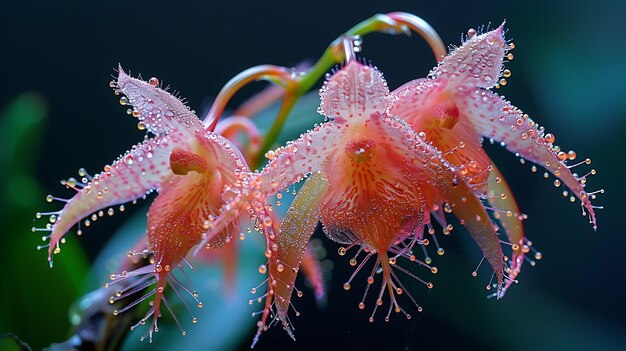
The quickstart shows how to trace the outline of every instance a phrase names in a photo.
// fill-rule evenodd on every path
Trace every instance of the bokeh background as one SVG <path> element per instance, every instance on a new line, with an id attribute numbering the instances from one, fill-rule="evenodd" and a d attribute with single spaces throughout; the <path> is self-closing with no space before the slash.
<path id="1" fill-rule="evenodd" d="M 486 271 L 476 279 L 469 276 L 481 254 L 461 229 L 443 240 L 447 253 L 436 261 L 440 271 L 431 292 L 416 286 L 412 291 L 426 310 L 409 321 L 397 316 L 389 322 L 367 322 L 369 314 L 357 308 L 363 286 L 358 284 L 348 293 L 340 287 L 352 272 L 346 258 L 336 256 L 338 246 L 318 235 L 334 265 L 326 307 L 317 307 L 309 290 L 295 303 L 302 315 L 294 320 L 297 339 L 295 343 L 278 327 L 263 335 L 257 349 L 437 349 L 458 348 L 487 350 L 620 349 L 626 345 L 626 314 L 623 249 L 626 245 L 624 229 L 623 153 L 626 149 L 626 31 L 623 26 L 626 3 L 619 1 L 531 1 L 517 2 L 484 0 L 468 2 L 442 1 L 274 1 L 270 2 L 114 1 L 96 5 L 85 2 L 3 1 L 0 5 L 0 115 L 0 224 L 0 281 L 0 333 L 13 332 L 35 349 L 68 339 L 70 333 L 70 305 L 101 282 L 108 273 L 101 249 L 112 239 L 140 229 L 145 205 L 129 206 L 128 213 L 100 221 L 79 239 L 72 233 L 53 270 L 48 269 L 44 253 L 33 248 L 41 242 L 30 230 L 35 211 L 52 208 L 44 200 L 46 193 L 65 194 L 57 181 L 74 175 L 79 167 L 97 171 L 143 137 L 107 85 L 118 63 L 143 77 L 158 76 L 183 94 L 197 111 L 205 111 L 226 80 L 248 67 L 266 62 L 288 66 L 316 59 L 337 35 L 377 12 L 404 11 L 420 15 L 436 29 L 447 44 L 460 44 L 460 35 L 469 28 L 505 20 L 516 45 L 509 83 L 499 91 L 556 136 L 558 144 L 592 160 L 598 174 L 589 180 L 589 189 L 605 188 L 596 203 L 607 208 L 598 212 L 599 229 L 596 233 L 581 215 L 578 203 L 572 204 L 547 180 L 498 147 L 487 147 L 511 184 L 522 210 L 529 215 L 525 231 L 545 256 L 536 267 L 526 266 L 515 286 L 499 301 L 485 299 Z M 141 332 L 129 333 L 126 348 L 169 349 L 195 347 L 199 349 L 248 349 L 256 320 L 248 317 L 247 292 L 260 278 L 243 272 L 236 298 L 221 298 L 219 265 L 209 269 L 214 300 L 206 323 L 187 327 L 190 336 L 156 337 L 154 345 L 136 343 Z M 391 88 L 427 74 L 435 62 L 426 44 L 418 37 L 373 34 L 365 37 L 363 54 L 384 72 Z M 246 89 L 234 99 L 234 106 L 262 88 L 262 83 Z M 242 267 L 258 265 L 253 243 Z M 14 348 L 8 338 L 2 338 L 0 348 Z M 312 122 L 317 118 L 313 109 L 305 110 Z"/>

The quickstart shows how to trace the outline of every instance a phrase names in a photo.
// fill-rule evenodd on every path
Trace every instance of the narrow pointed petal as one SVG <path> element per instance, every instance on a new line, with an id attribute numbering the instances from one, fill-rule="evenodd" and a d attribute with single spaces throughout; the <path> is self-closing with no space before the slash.
<path id="1" fill-rule="evenodd" d="M 520 110 L 498 95 L 490 91 L 479 89 L 470 94 L 457 96 L 457 104 L 462 115 L 471 120 L 475 127 L 484 137 L 493 139 L 500 142 L 504 142 L 506 149 L 547 169 L 558 178 L 571 190 L 572 194 L 578 197 L 584 207 L 589 213 L 594 229 L 596 228 L 595 213 L 587 193 L 584 189 L 584 184 L 575 177 L 565 163 L 558 158 L 548 134 L 544 134 L 531 119 Z"/>
<path id="2" fill-rule="evenodd" d="M 175 144 L 171 140 L 175 135 L 150 139 L 134 147 L 110 166 L 105 167 L 104 171 L 98 174 L 82 189 L 73 197 L 67 203 L 60 213 L 58 219 L 52 228 L 49 251 L 49 260 L 59 241 L 71 227 L 83 218 L 94 212 L 104 208 L 137 199 L 145 195 L 148 190 L 159 188 L 172 176 L 169 165 L 169 159 L 170 153 Z"/>
<path id="3" fill-rule="evenodd" d="M 489 175 L 488 186 L 489 203 L 493 207 L 501 210 L 510 211 L 511 215 L 496 212 L 498 220 L 510 243 L 517 246 L 517 250 L 513 247 L 510 259 L 510 269 L 507 280 L 503 289 L 503 295 L 515 280 L 521 271 L 522 265 L 524 261 L 524 254 L 521 248 L 526 243 L 521 212 L 513 194 L 508 184 L 497 167 L 492 162 L 492 169 Z"/>
<path id="4" fill-rule="evenodd" d="M 445 78 L 458 83 L 468 83 L 474 86 L 485 88 L 490 88 L 496 85 L 498 81 L 502 67 L 503 59 L 508 47 L 504 37 L 504 23 L 494 30 L 477 36 L 475 31 L 468 31 L 468 40 L 459 47 L 446 56 L 442 62 L 430 72 L 430 76 L 436 78 Z"/>
<path id="5" fill-rule="evenodd" d="M 380 72 L 373 68 L 354 61 L 349 63 L 342 69 L 329 79 L 320 90 L 321 104 L 318 110 L 320 113 L 330 118 L 341 117 L 345 119 L 361 116 L 368 116 L 376 112 L 381 113 L 385 112 L 389 108 L 391 101 L 387 85 Z"/>
<path id="6" fill-rule="evenodd" d="M 119 73 L 117 83 L 119 88 L 124 95 L 123 99 L 126 99 L 124 103 L 132 105 L 140 121 L 151 132 L 156 135 L 164 135 L 173 130 L 177 130 L 181 132 L 202 129 L 202 124 L 195 114 L 180 100 L 158 86 L 158 83 L 154 85 L 139 79 L 133 78 L 126 74 L 120 65 L 118 69 Z"/>
<path id="7" fill-rule="evenodd" d="M 281 224 L 277 238 L 278 248 L 278 260 L 269 260 L 270 264 L 269 269 L 274 271 L 279 282 L 274 288 L 274 298 L 278 317 L 287 331 L 292 334 L 293 330 L 287 319 L 287 315 L 296 277 L 303 259 L 307 245 L 319 220 L 319 213 L 318 209 L 321 201 L 328 189 L 328 182 L 322 173 L 313 173 L 299 191 Z"/>
<path id="8" fill-rule="evenodd" d="M 504 260 L 504 256 L 500 242 L 495 229 L 495 225 L 491 220 L 483 205 L 476 196 L 472 196 L 474 193 L 472 189 L 464 183 L 460 182 L 455 186 L 441 186 L 444 199 L 452 206 L 452 210 L 456 217 L 461 221 L 481 250 L 485 258 L 489 263 L 495 272 L 498 283 L 498 296 L 500 299 L 503 286 Z"/>

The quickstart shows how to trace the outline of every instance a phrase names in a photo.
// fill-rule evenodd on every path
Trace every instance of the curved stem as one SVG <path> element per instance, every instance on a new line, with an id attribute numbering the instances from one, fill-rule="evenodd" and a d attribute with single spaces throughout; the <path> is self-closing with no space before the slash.
<path id="1" fill-rule="evenodd" d="M 419 34 L 429 45 L 435 56 L 436 61 L 439 62 L 447 55 L 447 50 L 440 37 L 433 27 L 420 17 L 409 13 L 401 12 L 393 12 L 386 15 L 390 18 L 400 24 L 408 27 L 415 32 Z"/>
<path id="2" fill-rule="evenodd" d="M 276 141 L 290 111 L 300 96 L 311 89 L 316 83 L 332 66 L 345 60 L 349 61 L 355 58 L 352 38 L 356 36 L 363 36 L 372 32 L 384 32 L 392 34 L 403 33 L 410 35 L 410 29 L 421 35 L 431 47 L 437 61 L 440 62 L 446 54 L 445 46 L 436 31 L 425 21 L 419 17 L 408 13 L 400 12 L 393 12 L 388 14 L 378 14 L 352 27 L 341 36 L 333 41 L 318 60 L 305 74 L 295 77 L 290 69 L 283 67 L 268 65 L 255 66 L 242 72 L 230 80 L 222 89 L 204 120 L 207 129 L 213 131 L 228 102 L 236 92 L 244 86 L 252 82 L 264 79 L 279 83 L 285 88 L 285 95 L 277 117 L 265 138 L 259 153 L 254 159 L 253 166 L 257 168 L 263 154 L 271 148 Z M 350 40 L 350 48 L 345 44 Z"/>
<path id="3" fill-rule="evenodd" d="M 437 62 L 441 61 L 447 53 L 445 46 L 436 31 L 425 21 L 421 18 L 412 14 L 401 12 L 393 12 L 388 14 L 378 14 L 352 27 L 330 45 L 311 69 L 305 74 L 297 78 L 299 82 L 298 88 L 301 93 L 308 91 L 332 66 L 342 61 L 344 57 L 341 53 L 343 36 L 363 36 L 372 32 L 386 32 L 392 34 L 400 33 L 410 34 L 409 28 L 422 36 L 430 46 Z"/>
<path id="4" fill-rule="evenodd" d="M 249 83 L 260 80 L 274 78 L 280 81 L 292 81 L 291 70 L 284 67 L 269 65 L 260 65 L 245 70 L 234 77 L 223 87 L 214 102 L 210 110 L 204 118 L 204 124 L 208 130 L 213 131 L 228 102 L 236 92 Z"/>
<path id="5" fill-rule="evenodd" d="M 263 144 L 257 156 L 253 158 L 253 164 L 251 164 L 251 169 L 255 169 L 259 167 L 264 154 L 271 149 L 277 140 L 284 124 L 290 112 L 300 96 L 299 90 L 297 89 L 297 85 L 293 83 L 293 89 L 287 89 L 279 111 L 275 120 L 270 129 L 263 140 Z"/>

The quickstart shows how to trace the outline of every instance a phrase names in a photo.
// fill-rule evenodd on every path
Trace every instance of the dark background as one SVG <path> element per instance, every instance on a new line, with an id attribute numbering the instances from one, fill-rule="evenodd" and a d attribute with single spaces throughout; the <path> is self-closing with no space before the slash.
<path id="1" fill-rule="evenodd" d="M 626 340 L 626 314 L 623 252 L 626 242 L 623 227 L 623 166 L 626 95 L 626 32 L 623 28 L 625 5 L 619 1 L 554 2 L 530 1 L 513 3 L 506 1 L 403 1 L 367 2 L 345 1 L 204 2 L 180 1 L 111 1 L 98 6 L 84 2 L 3 1 L 0 5 L 0 106 L 4 106 L 26 91 L 38 92 L 46 101 L 49 122 L 40 142 L 41 150 L 33 174 L 46 192 L 59 190 L 58 180 L 74 174 L 78 168 L 99 169 L 142 138 L 132 118 L 127 118 L 108 85 L 117 63 L 145 77 L 158 76 L 183 94 L 194 109 L 204 112 L 224 82 L 249 66 L 265 63 L 293 66 L 306 59 L 315 60 L 332 40 L 348 28 L 378 12 L 405 11 L 421 16 L 437 30 L 446 44 L 460 44 L 460 34 L 472 27 L 505 21 L 516 46 L 514 60 L 506 66 L 514 73 L 500 92 L 554 134 L 565 149 L 574 148 L 581 157 L 591 157 L 599 175 L 590 179 L 589 189 L 605 188 L 607 192 L 595 202 L 607 208 L 598 212 L 599 229 L 596 233 L 581 215 L 578 203 L 572 205 L 552 185 L 553 178 L 547 181 L 498 147 L 487 147 L 509 180 L 524 212 L 531 217 L 525 223 L 528 235 L 545 255 L 538 267 L 525 267 L 518 284 L 500 301 L 484 300 L 486 277 L 472 280 L 469 275 L 480 254 L 460 231 L 444 242 L 448 253 L 442 258 L 435 290 L 415 289 L 414 293 L 426 311 L 408 322 L 397 315 L 389 322 L 367 323 L 368 313 L 356 309 L 363 287 L 344 293 L 340 286 L 350 273 L 346 258 L 336 258 L 327 309 L 316 310 L 310 298 L 298 303 L 303 315 L 295 320 L 297 342 L 293 342 L 277 327 L 262 337 L 258 349 L 309 349 L 384 348 L 393 349 L 452 348 L 487 349 L 620 348 Z M 372 34 L 365 38 L 363 55 L 383 70 L 391 88 L 427 74 L 435 60 L 421 38 Z M 129 217 L 117 216 L 93 228 L 91 237 L 78 240 L 92 259 L 107 239 L 107 234 Z M 25 309 L 24 313 L 52 324 L 67 323 L 65 315 L 54 316 Z M 17 261 L 2 262 L 3 274 L 26 275 Z M 37 329 L 38 340 L 62 341 L 67 335 Z M 22 230 L 1 231 L 1 237 L 30 235 L 30 223 L 25 223 Z M 19 290 L 0 301 L 0 310 L 18 300 Z M 9 331 L 27 330 L 28 324 L 9 321 Z M 252 86 L 234 99 L 235 104 L 259 89 Z M 241 336 L 240 347 L 246 349 L 253 331 Z M 40 291 L 40 298 L 54 303 L 58 297 Z M 338 246 L 325 240 L 329 252 L 335 253 Z"/>

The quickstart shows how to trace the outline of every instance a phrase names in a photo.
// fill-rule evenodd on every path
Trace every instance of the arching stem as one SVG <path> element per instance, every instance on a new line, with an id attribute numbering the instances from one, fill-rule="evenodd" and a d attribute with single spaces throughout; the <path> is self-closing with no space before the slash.
<path id="1" fill-rule="evenodd" d="M 223 112 L 228 102 L 236 92 L 249 83 L 260 80 L 268 80 L 285 84 L 293 79 L 291 76 L 291 70 L 284 67 L 269 65 L 260 65 L 245 70 L 234 77 L 222 88 L 215 100 L 210 110 L 204 119 L 204 124 L 208 130 L 213 131 Z"/>
<path id="2" fill-rule="evenodd" d="M 274 145 L 291 110 L 301 95 L 310 90 L 328 70 L 338 63 L 355 58 L 353 47 L 347 48 L 345 44 L 348 39 L 352 45 L 352 38 L 365 35 L 372 32 L 382 32 L 392 34 L 403 33 L 409 35 L 411 30 L 421 35 L 430 46 L 438 63 L 446 54 L 446 49 L 441 39 L 434 29 L 425 21 L 419 17 L 408 13 L 400 12 L 394 12 L 387 14 L 378 14 L 356 25 L 332 42 L 315 64 L 307 71 L 302 74 L 295 75 L 293 70 L 284 67 L 269 65 L 255 66 L 242 72 L 230 80 L 222 89 L 216 98 L 214 103 L 204 120 L 205 125 L 208 130 L 213 131 L 228 102 L 236 92 L 249 83 L 260 80 L 267 80 L 277 84 L 285 89 L 283 101 L 277 117 L 264 139 L 263 145 L 253 160 L 251 167 L 255 168 L 259 166 L 262 156 Z"/>

